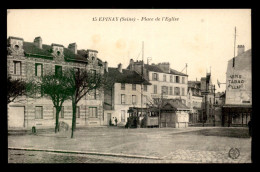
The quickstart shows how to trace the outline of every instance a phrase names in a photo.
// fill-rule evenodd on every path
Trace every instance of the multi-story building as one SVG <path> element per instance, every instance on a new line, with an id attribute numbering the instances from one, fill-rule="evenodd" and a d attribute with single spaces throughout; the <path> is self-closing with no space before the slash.
<path id="1" fill-rule="evenodd" d="M 252 59 L 251 49 L 245 51 L 244 45 L 238 45 L 237 52 L 237 56 L 233 58 L 228 61 L 226 76 L 226 92 L 225 103 L 223 107 L 222 120 L 222 126 L 228 124 L 228 126 L 233 125 L 242 125 L 246 124 L 250 121 L 252 113 L 252 70 L 251 65 Z"/>
<path id="2" fill-rule="evenodd" d="M 212 83 L 211 77 L 211 73 L 207 73 L 206 76 L 201 78 L 201 92 L 203 96 L 202 109 L 203 109 L 202 116 L 200 121 L 204 120 L 202 121 L 209 123 L 214 123 L 214 89 L 214 85 Z"/>
<path id="3" fill-rule="evenodd" d="M 201 94 L 201 82 L 199 81 L 188 81 L 188 88 L 187 101 L 187 105 L 190 109 L 189 118 L 189 122 L 191 123 L 195 123 L 200 122 L 201 114 L 202 116 L 202 108 L 203 96 Z"/>
<path id="4" fill-rule="evenodd" d="M 108 67 L 105 61 L 105 72 L 112 83 L 110 87 L 106 88 L 104 94 L 104 116 L 105 124 L 109 126 L 109 122 L 111 119 L 112 124 L 115 124 L 115 118 L 119 126 L 125 125 L 129 116 L 128 112 L 129 108 L 135 107 L 136 108 L 146 108 L 148 92 L 147 86 L 151 84 L 141 76 L 141 75 L 134 71 L 127 69 L 122 69 L 122 64 L 118 64 L 118 68 L 114 68 Z M 142 93 L 141 87 L 143 87 L 143 91 Z M 143 98 L 140 96 L 143 95 Z"/>
<path id="5" fill-rule="evenodd" d="M 167 99 L 181 99 L 184 104 L 186 105 L 187 99 L 188 79 L 188 75 L 177 71 L 173 69 L 170 68 L 170 63 L 163 63 L 148 65 L 150 64 L 143 64 L 143 61 L 138 61 L 134 62 L 133 58 L 132 60 L 131 58 L 129 66 L 128 65 L 127 69 L 135 71 L 139 73 L 139 74 L 143 74 L 144 78 L 149 81 L 152 85 L 148 86 L 149 100 L 151 103 L 155 101 L 154 100 L 162 98 Z"/>
<path id="6" fill-rule="evenodd" d="M 33 42 L 25 42 L 22 38 L 14 37 L 9 37 L 7 41 L 7 48 L 8 52 L 7 59 L 7 72 L 11 77 L 13 79 L 36 79 L 45 74 L 61 72 L 68 68 L 74 68 L 82 70 L 93 70 L 99 73 L 103 73 L 103 63 L 97 56 L 98 52 L 95 50 L 77 50 L 77 44 L 75 43 L 69 44 L 68 48 L 66 48 L 62 45 L 56 44 L 47 45 L 42 43 L 41 37 L 36 37 Z M 8 128 L 21 128 L 28 129 L 35 125 L 36 128 L 55 127 L 55 109 L 51 100 L 44 96 L 38 99 L 34 98 L 30 98 L 22 96 L 8 105 Z M 79 102 L 77 108 L 77 126 L 98 126 L 103 124 L 103 94 L 101 89 L 93 91 Z M 60 114 L 60 121 L 63 121 L 67 123 L 71 126 L 72 112 L 72 108 L 71 101 L 65 101 Z"/>

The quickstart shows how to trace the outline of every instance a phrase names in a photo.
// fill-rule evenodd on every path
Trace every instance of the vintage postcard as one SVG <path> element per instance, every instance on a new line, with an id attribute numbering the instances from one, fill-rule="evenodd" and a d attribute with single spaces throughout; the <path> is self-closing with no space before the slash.
<path id="1" fill-rule="evenodd" d="M 251 163 L 252 120 L 251 19 L 251 9 L 7 9 L 7 71 L 8 163 L 160 163 Z"/>

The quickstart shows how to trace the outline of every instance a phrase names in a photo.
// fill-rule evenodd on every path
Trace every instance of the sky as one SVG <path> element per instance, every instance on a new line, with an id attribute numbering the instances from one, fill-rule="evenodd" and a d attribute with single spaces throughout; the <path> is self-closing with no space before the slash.
<path id="1" fill-rule="evenodd" d="M 77 42 L 78 49 L 94 49 L 98 51 L 98 57 L 103 61 L 107 61 L 109 67 L 116 67 L 121 62 L 124 69 L 128 66 L 130 59 L 141 60 L 143 55 L 146 64 L 148 56 L 152 59 L 149 63 L 169 62 L 171 68 L 181 72 L 186 73 L 185 66 L 187 62 L 187 68 L 188 80 L 200 80 L 201 77 L 205 77 L 207 71 L 211 71 L 212 79 L 212 83 L 216 85 L 216 91 L 224 91 L 226 87 L 224 83 L 219 89 L 217 82 L 225 83 L 226 79 L 227 62 L 234 56 L 234 42 L 235 26 L 237 35 L 236 40 L 236 45 L 245 45 L 245 50 L 251 49 L 251 9 L 14 9 L 16 10 L 9 9 L 7 17 L 7 37 L 12 36 L 20 37 L 29 42 L 33 42 L 35 37 L 41 36 L 43 43 L 50 45 L 53 43 L 61 44 L 67 47 L 71 43 Z M 142 54 L 142 42 L 144 45 L 144 53 Z M 237 55 L 237 48 L 235 52 Z"/>

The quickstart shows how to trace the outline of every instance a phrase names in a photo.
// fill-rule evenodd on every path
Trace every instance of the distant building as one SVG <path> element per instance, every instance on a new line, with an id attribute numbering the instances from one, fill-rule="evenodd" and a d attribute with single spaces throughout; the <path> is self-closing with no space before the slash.
<path id="1" fill-rule="evenodd" d="M 224 126 L 229 125 L 227 126 L 236 125 L 242 125 L 246 124 L 250 121 L 252 113 L 252 70 L 251 66 L 252 60 L 251 49 L 245 51 L 244 45 L 238 45 L 237 52 L 237 56 L 233 58 L 228 61 L 226 76 L 226 94 L 225 103 L 223 107 L 222 125 Z"/>
<path id="2" fill-rule="evenodd" d="M 214 105 L 214 85 L 212 83 L 211 77 L 211 73 L 207 73 L 206 76 L 201 78 L 201 92 L 203 96 L 203 101 L 202 106 L 203 112 L 202 116 L 201 121 L 203 120 L 205 122 L 209 123 L 213 123 L 214 121 Z"/>
<path id="3" fill-rule="evenodd" d="M 201 122 L 202 110 L 203 110 L 202 108 L 203 96 L 201 94 L 201 81 L 188 81 L 188 87 L 187 102 L 187 106 L 188 106 L 190 110 L 189 117 L 189 121 L 190 123 L 194 123 Z"/>
<path id="4" fill-rule="evenodd" d="M 7 41 L 7 72 L 11 77 L 13 79 L 36 79 L 50 72 L 54 74 L 63 71 L 67 68 L 73 68 L 79 70 L 92 70 L 98 73 L 103 73 L 103 63 L 97 56 L 98 52 L 95 50 L 78 50 L 76 43 L 69 44 L 68 49 L 62 45 L 56 44 L 47 45 L 42 43 L 42 37 L 36 37 L 33 42 L 25 42 L 22 38 L 14 37 L 9 37 Z M 47 98 L 43 95 L 42 98 L 36 99 L 23 96 L 8 105 L 8 128 L 10 129 L 14 128 L 29 129 L 33 126 L 37 128 L 55 127 L 55 109 L 51 100 Z M 77 116 L 77 126 L 98 126 L 103 125 L 103 108 L 102 104 L 104 97 L 101 89 L 93 91 L 79 102 L 78 103 L 76 114 Z M 63 121 L 71 125 L 72 113 L 72 108 L 71 101 L 65 101 L 60 114 L 60 121 Z"/>
<path id="5" fill-rule="evenodd" d="M 188 78 L 187 74 L 182 73 L 170 68 L 170 63 L 166 62 L 164 63 L 154 64 L 148 65 L 150 64 L 144 64 L 143 61 L 138 61 L 134 62 L 133 58 L 132 60 L 131 58 L 129 66 L 128 65 L 127 69 L 138 72 L 139 74 L 143 74 L 144 78 L 149 81 L 152 85 L 148 86 L 147 88 L 149 95 L 149 103 L 150 101 L 152 105 L 153 104 L 159 99 L 181 99 L 186 106 L 187 100 Z M 143 67 L 143 72 L 142 69 L 142 65 Z"/>
<path id="6" fill-rule="evenodd" d="M 118 65 L 118 68 L 107 67 L 107 62 L 105 68 L 105 72 L 113 83 L 111 88 L 105 89 L 104 102 L 104 116 L 105 124 L 109 126 L 110 119 L 113 124 L 115 124 L 115 120 L 117 117 L 118 125 L 124 126 L 127 121 L 128 116 L 129 118 L 128 110 L 133 107 L 138 108 L 146 108 L 148 101 L 147 97 L 149 95 L 147 87 L 151 85 L 147 80 L 143 79 L 141 75 L 134 71 L 127 69 L 123 69 L 121 64 Z M 141 82 L 146 89 L 143 90 L 143 104 L 141 104 Z"/>

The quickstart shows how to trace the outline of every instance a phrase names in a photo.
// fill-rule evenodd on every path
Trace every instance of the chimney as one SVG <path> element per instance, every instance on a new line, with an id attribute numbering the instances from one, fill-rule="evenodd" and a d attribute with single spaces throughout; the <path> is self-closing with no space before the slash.
<path id="1" fill-rule="evenodd" d="M 75 54 L 77 54 L 77 44 L 75 43 L 71 43 L 70 45 L 69 43 L 68 49 L 70 50 Z"/>
<path id="2" fill-rule="evenodd" d="M 106 60 L 104 63 L 105 72 L 108 72 L 108 64 Z"/>
<path id="3" fill-rule="evenodd" d="M 42 49 L 42 38 L 40 37 L 36 37 L 34 40 L 34 45 L 41 49 Z"/>
<path id="4" fill-rule="evenodd" d="M 245 46 L 243 45 L 238 45 L 237 50 L 237 55 L 241 55 L 240 54 L 244 53 L 245 49 Z"/>
<path id="5" fill-rule="evenodd" d="M 122 72 L 122 64 L 120 62 L 118 65 L 118 70 L 121 74 Z"/>
<path id="6" fill-rule="evenodd" d="M 166 73 L 170 73 L 170 63 L 169 62 L 165 62 L 163 63 L 159 63 L 158 66 L 162 71 Z"/>
<path id="7" fill-rule="evenodd" d="M 134 60 L 132 59 L 130 59 L 130 63 L 129 67 L 130 65 L 130 70 L 134 70 Z"/>

